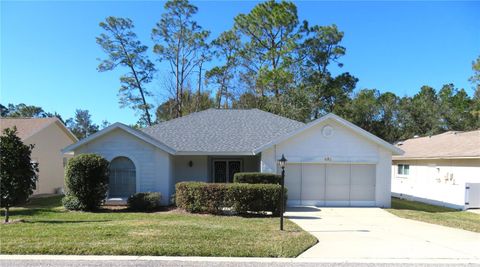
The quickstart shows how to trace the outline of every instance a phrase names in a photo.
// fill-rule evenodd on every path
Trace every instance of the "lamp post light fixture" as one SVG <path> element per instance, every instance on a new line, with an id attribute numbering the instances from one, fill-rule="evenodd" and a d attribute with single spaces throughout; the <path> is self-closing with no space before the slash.
<path id="1" fill-rule="evenodd" d="M 287 160 L 284 156 L 284 154 L 283 153 L 281 159 L 278 160 L 278 164 L 281 168 L 282 169 L 281 176 L 281 195 L 280 202 L 281 200 L 280 207 L 280 230 L 283 231 L 284 229 L 283 225 L 284 215 L 284 211 L 285 203 L 284 194 L 285 174 L 285 167 Z"/>

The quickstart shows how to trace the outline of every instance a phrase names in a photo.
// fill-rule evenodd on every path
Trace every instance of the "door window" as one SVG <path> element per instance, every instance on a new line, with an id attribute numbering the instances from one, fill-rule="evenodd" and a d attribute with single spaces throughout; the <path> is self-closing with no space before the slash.
<path id="1" fill-rule="evenodd" d="M 219 183 L 229 183 L 233 182 L 234 173 L 241 172 L 242 168 L 241 160 L 214 160 L 213 165 L 213 174 L 214 182 Z"/>

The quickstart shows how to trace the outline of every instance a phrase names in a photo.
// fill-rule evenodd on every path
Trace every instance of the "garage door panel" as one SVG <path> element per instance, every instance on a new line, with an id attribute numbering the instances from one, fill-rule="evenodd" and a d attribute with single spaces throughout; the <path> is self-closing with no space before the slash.
<path id="1" fill-rule="evenodd" d="M 348 165 L 326 165 L 326 190 L 325 201 L 348 201 L 350 192 L 349 188 L 350 180 L 350 169 Z"/>
<path id="2" fill-rule="evenodd" d="M 288 200 L 291 202 L 301 201 L 301 165 L 299 164 L 288 164 L 285 169 L 285 186 L 287 187 L 288 193 Z"/>
<path id="3" fill-rule="evenodd" d="M 317 201 L 323 201 L 325 198 L 325 165 L 315 164 L 302 164 L 302 188 L 301 192 L 302 198 L 302 203 L 305 204 L 306 202 Z"/>
<path id="4" fill-rule="evenodd" d="M 351 174 L 350 197 L 350 201 L 375 201 L 375 179 L 376 175 L 375 170 L 375 165 L 351 165 Z"/>

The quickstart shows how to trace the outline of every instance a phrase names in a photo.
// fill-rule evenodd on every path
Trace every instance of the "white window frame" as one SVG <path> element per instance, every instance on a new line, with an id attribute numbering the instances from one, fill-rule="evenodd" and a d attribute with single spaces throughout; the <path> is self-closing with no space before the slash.
<path id="1" fill-rule="evenodd" d="M 403 176 L 405 177 L 410 175 L 410 165 L 408 164 L 398 164 L 397 167 L 397 175 L 399 176 Z M 407 172 L 404 171 L 407 170 Z"/>

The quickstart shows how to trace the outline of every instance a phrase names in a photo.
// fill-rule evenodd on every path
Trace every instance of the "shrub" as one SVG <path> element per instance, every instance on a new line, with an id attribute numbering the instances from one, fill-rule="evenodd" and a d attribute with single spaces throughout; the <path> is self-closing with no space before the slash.
<path id="1" fill-rule="evenodd" d="M 239 214 L 246 214 L 250 212 L 261 213 L 270 212 L 274 215 L 279 215 L 280 205 L 281 186 L 270 184 L 247 184 L 235 183 L 231 184 L 192 182 L 182 182 L 176 184 L 176 203 L 178 207 L 184 209 L 189 212 L 203 212 L 215 214 L 219 214 L 228 209 Z M 285 193 L 285 199 L 288 197 Z"/>
<path id="2" fill-rule="evenodd" d="M 225 201 L 226 197 L 225 195 L 227 191 L 226 188 L 227 184 L 217 183 L 187 182 L 181 182 L 176 184 L 176 192 L 175 194 L 176 198 L 175 202 L 178 207 L 190 212 L 205 212 L 215 214 L 219 214 L 226 205 Z"/>
<path id="3" fill-rule="evenodd" d="M 98 208 L 106 197 L 108 178 L 109 162 L 99 155 L 91 154 L 81 154 L 83 155 L 76 156 L 68 161 L 66 172 L 66 178 L 67 194 L 76 197 L 81 204 L 82 210 L 94 210 Z"/>
<path id="4" fill-rule="evenodd" d="M 62 199 L 62 204 L 66 209 L 71 210 L 85 210 L 85 206 L 80 202 L 78 198 L 73 195 L 69 194 L 66 194 Z"/>
<path id="5" fill-rule="evenodd" d="M 157 192 L 140 192 L 142 193 L 137 193 L 129 197 L 127 201 L 127 206 L 128 204 L 129 209 L 137 211 L 151 211 L 156 209 L 160 207 L 161 194 Z"/>
<path id="6" fill-rule="evenodd" d="M 280 216 L 280 210 L 281 186 L 274 184 L 233 184 L 228 187 L 228 191 L 229 203 L 234 211 L 240 214 L 244 214 L 251 212 L 262 213 L 269 210 L 275 216 Z M 287 199 L 287 193 L 285 188 L 285 199 Z"/>
<path id="7" fill-rule="evenodd" d="M 242 173 L 235 173 L 234 176 L 234 183 L 239 183 L 258 184 L 280 184 L 281 182 L 281 175 L 270 173 L 248 172 L 244 172 Z"/>

